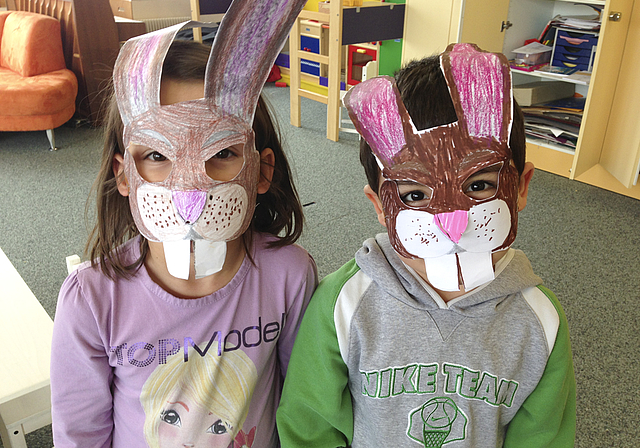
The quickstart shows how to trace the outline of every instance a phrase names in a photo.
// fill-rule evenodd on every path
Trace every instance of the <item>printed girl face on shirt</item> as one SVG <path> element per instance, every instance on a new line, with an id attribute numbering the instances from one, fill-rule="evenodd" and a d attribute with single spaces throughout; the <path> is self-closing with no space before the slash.
<path id="1" fill-rule="evenodd" d="M 245 423 L 254 389 L 257 381 L 257 370 L 252 360 L 240 349 L 218 354 L 211 347 L 203 356 L 194 350 L 190 350 L 187 360 L 181 352 L 168 356 L 166 363 L 157 365 L 146 381 L 141 391 L 140 402 L 145 413 L 144 433 L 147 444 L 152 448 L 187 447 L 225 447 L 229 446 Z"/>
<path id="2" fill-rule="evenodd" d="M 232 441 L 233 425 L 224 421 L 214 413 L 207 410 L 188 398 L 184 398 L 177 402 L 168 402 L 160 417 L 161 422 L 158 428 L 158 442 L 160 448 L 206 447 L 211 448 L 227 448 Z"/>
<path id="3" fill-rule="evenodd" d="M 454 44 L 441 55 L 441 65 L 458 118 L 457 122 L 423 130 L 416 129 L 401 99 L 393 77 L 373 78 L 351 89 L 344 99 L 352 120 L 373 151 L 382 171 L 383 180 L 379 193 L 392 246 L 402 257 L 424 259 L 429 282 L 438 289 L 449 291 L 459 290 L 462 285 L 468 290 L 491 280 L 494 274 L 491 253 L 509 247 L 516 236 L 519 174 L 511 161 L 511 152 L 508 144 L 512 118 L 511 82 L 508 62 L 504 56 L 483 51 L 471 44 Z"/>

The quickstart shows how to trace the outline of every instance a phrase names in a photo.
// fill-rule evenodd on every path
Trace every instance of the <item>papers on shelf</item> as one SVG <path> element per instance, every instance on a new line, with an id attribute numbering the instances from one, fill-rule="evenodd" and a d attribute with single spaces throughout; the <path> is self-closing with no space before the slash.
<path id="1" fill-rule="evenodd" d="M 566 98 L 534 106 L 522 108 L 525 119 L 525 132 L 527 136 L 556 144 L 566 149 L 571 151 L 575 150 L 582 118 L 585 102 L 585 98 L 577 98 Z"/>
<path id="2" fill-rule="evenodd" d="M 575 81 L 586 84 L 587 86 L 590 82 L 591 76 L 591 72 L 583 71 L 579 71 L 569 75 L 566 79 Z"/>
<path id="3" fill-rule="evenodd" d="M 539 73 L 546 75 L 551 75 L 559 77 L 566 77 L 578 71 L 577 69 L 573 68 L 553 66 L 549 65 L 546 65 L 534 71 L 534 72 Z"/>
<path id="4" fill-rule="evenodd" d="M 514 60 L 509 60 L 511 70 L 517 70 L 527 72 L 532 72 L 541 68 L 549 64 L 548 63 L 548 62 L 542 64 L 534 65 L 530 65 L 523 63 L 517 62 Z"/>
<path id="5" fill-rule="evenodd" d="M 586 101 L 586 97 L 577 97 L 573 97 L 565 98 L 556 100 L 539 105 L 535 108 L 546 110 L 553 112 L 561 111 L 570 112 L 577 114 L 582 115 Z"/>
<path id="6" fill-rule="evenodd" d="M 584 71 L 578 71 L 576 68 L 560 67 L 548 65 L 543 65 L 545 66 L 535 68 L 532 72 L 532 74 L 550 78 L 554 78 L 572 82 L 578 84 L 589 85 L 592 73 Z M 511 68 L 520 69 L 517 67 L 513 67 Z"/>
<path id="7" fill-rule="evenodd" d="M 542 31 L 538 40 L 543 44 L 548 45 L 552 45 L 555 38 L 555 28 L 560 27 L 588 31 L 598 31 L 601 26 L 601 8 L 593 5 L 584 5 L 592 8 L 597 11 L 597 15 L 587 16 L 567 16 L 557 15 L 550 20 Z"/>
<path id="8" fill-rule="evenodd" d="M 536 54 L 552 51 L 552 47 L 542 44 L 538 42 L 533 42 L 523 46 L 512 50 L 513 53 Z"/>
<path id="9" fill-rule="evenodd" d="M 582 30 L 587 30 L 596 31 L 600 29 L 601 23 L 600 15 L 599 14 L 595 16 L 556 16 L 557 26 L 568 28 L 572 28 Z"/>

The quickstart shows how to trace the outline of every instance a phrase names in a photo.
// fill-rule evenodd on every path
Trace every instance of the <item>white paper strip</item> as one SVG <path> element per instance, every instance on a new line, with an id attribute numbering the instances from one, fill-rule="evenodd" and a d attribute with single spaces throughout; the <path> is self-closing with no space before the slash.
<path id="1" fill-rule="evenodd" d="M 211 275 L 220 271 L 224 264 L 226 257 L 227 246 L 226 242 L 211 242 L 204 240 L 195 240 L 195 275 L 197 279 Z"/>
<path id="2" fill-rule="evenodd" d="M 430 284 L 437 289 L 444 291 L 458 291 L 459 289 L 457 260 L 455 253 L 434 258 L 428 258 L 424 259 L 427 276 Z"/>
<path id="3" fill-rule="evenodd" d="M 186 280 L 189 278 L 189 274 L 191 261 L 190 252 L 190 240 L 178 240 L 180 241 L 168 242 L 164 242 L 163 245 L 166 265 L 169 272 L 174 277 Z"/>
<path id="4" fill-rule="evenodd" d="M 493 280 L 495 276 L 494 271 L 491 252 L 471 253 L 473 252 L 463 252 L 458 254 L 458 258 L 459 262 L 465 289 L 467 291 Z"/>

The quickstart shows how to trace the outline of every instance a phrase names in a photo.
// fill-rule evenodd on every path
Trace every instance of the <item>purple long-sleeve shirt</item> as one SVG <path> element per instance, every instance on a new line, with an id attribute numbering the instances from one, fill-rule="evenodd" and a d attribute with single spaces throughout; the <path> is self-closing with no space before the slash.
<path id="1" fill-rule="evenodd" d="M 252 256 L 254 264 L 247 258 L 229 284 L 209 296 L 190 300 L 175 298 L 151 280 L 144 266 L 130 279 L 111 280 L 86 263 L 67 278 L 61 289 L 55 317 L 51 368 L 52 409 L 55 448 L 94 447 L 194 446 L 203 441 L 208 446 L 237 446 L 276 447 L 275 413 L 292 346 L 300 320 L 317 282 L 316 264 L 305 250 L 296 245 L 270 249 L 265 246 L 272 237 L 254 234 Z M 122 256 L 131 262 L 139 257 L 140 239 L 136 238 L 123 245 Z"/>

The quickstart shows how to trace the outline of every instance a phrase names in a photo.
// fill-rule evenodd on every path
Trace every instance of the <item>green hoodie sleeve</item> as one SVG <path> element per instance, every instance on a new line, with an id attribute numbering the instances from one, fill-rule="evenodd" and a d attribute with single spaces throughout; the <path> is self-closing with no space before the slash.
<path id="1" fill-rule="evenodd" d="M 303 318 L 293 349 L 277 414 L 278 431 L 282 448 L 291 448 L 348 447 L 353 437 L 353 417 L 351 395 L 348 385 L 348 370 L 341 356 L 339 348 L 334 320 L 334 309 L 337 298 L 343 286 L 359 269 L 353 259 L 336 272 L 328 276 L 321 282 L 313 296 Z"/>
<path id="2" fill-rule="evenodd" d="M 538 287 L 545 293 L 557 310 L 560 320 L 558 331 L 553 349 L 550 355 L 543 375 L 534 391 L 529 395 L 508 426 L 505 438 L 504 448 L 566 448 L 574 446 L 576 419 L 576 388 L 568 328 L 568 323 L 563 310 L 554 294 L 545 287 Z"/>

